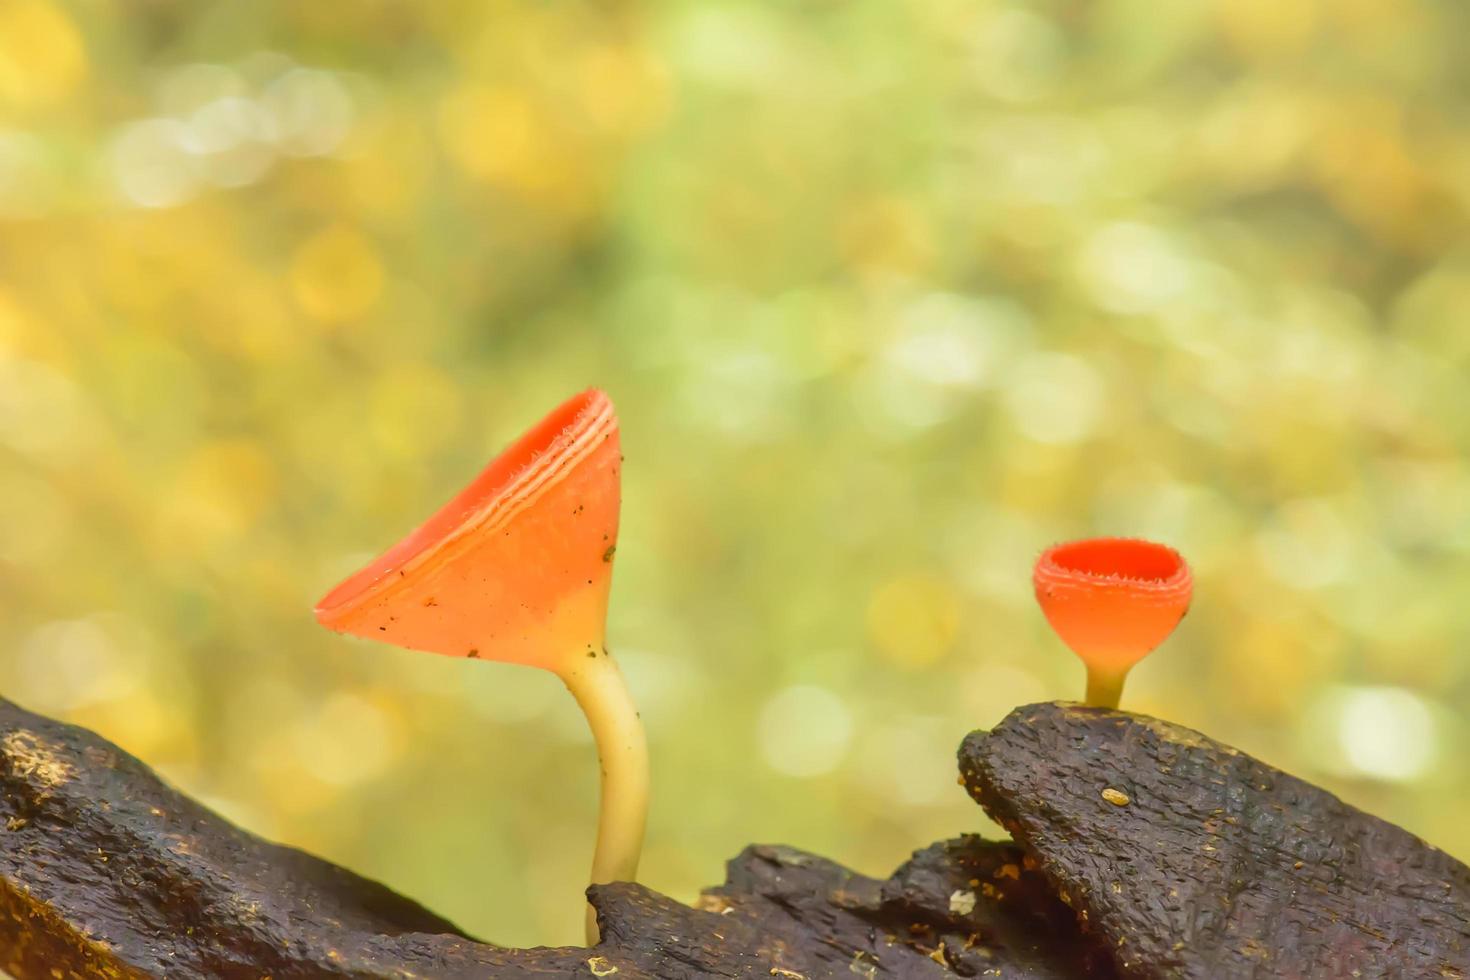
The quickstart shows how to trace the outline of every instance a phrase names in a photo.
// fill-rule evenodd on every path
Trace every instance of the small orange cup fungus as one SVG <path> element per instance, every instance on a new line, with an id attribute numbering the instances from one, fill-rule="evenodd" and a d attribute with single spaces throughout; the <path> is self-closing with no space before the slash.
<path id="1" fill-rule="evenodd" d="M 566 401 L 494 460 L 462 491 L 400 542 L 330 591 L 314 609 L 318 621 L 334 630 L 439 654 L 536 666 L 557 673 L 583 708 L 597 743 L 602 775 L 599 828 L 591 878 L 594 883 L 635 879 L 646 822 L 649 782 L 646 742 L 641 723 L 619 669 L 605 647 L 605 623 L 619 523 L 621 454 L 617 419 L 608 396 L 594 388 Z M 597 942 L 595 916 L 587 909 L 588 944 Z"/>
<path id="2" fill-rule="evenodd" d="M 1189 609 L 1192 593 L 1192 573 L 1182 556 L 1172 548 L 1140 539 L 1100 538 L 1058 544 L 1041 554 L 1032 573 L 1035 593 L 1044 615 L 1056 633 L 1083 661 L 1087 670 L 1087 704 L 1117 708 L 1128 671 L 1169 636 Z"/>

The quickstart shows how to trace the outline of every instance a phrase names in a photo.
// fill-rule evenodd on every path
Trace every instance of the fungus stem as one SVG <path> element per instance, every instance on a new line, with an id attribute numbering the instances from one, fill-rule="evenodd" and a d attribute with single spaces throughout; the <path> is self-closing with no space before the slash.
<path id="1" fill-rule="evenodd" d="M 1126 668 L 1121 670 L 1110 670 L 1089 665 L 1087 671 L 1087 679 L 1085 701 L 1086 705 L 1115 709 L 1119 707 L 1124 683 L 1128 672 Z"/>
<path id="2" fill-rule="evenodd" d="M 578 654 L 559 676 L 582 708 L 595 738 L 601 771 L 599 822 L 590 882 L 594 884 L 635 880 L 645 830 L 650 782 L 647 746 L 641 722 L 618 665 L 605 650 L 589 654 Z M 586 913 L 586 934 L 589 947 L 598 943 L 599 935 L 594 910 L 588 905 Z"/>

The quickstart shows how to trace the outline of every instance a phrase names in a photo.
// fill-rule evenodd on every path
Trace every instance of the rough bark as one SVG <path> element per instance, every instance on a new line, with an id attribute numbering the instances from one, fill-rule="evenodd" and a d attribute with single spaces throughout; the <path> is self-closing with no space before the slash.
<path id="1" fill-rule="evenodd" d="M 1019 871 L 1020 851 L 971 837 L 929 847 L 886 883 L 859 876 L 821 858 L 783 847 L 752 847 L 730 863 L 728 882 L 691 908 L 635 884 L 591 889 L 605 938 L 598 948 L 511 950 L 473 941 L 449 922 L 383 887 L 303 852 L 269 843 L 239 829 L 159 781 L 143 764 L 90 732 L 40 717 L 0 700 L 0 965 L 22 980 L 62 977 L 169 978 L 377 978 L 592 977 L 647 978 L 845 976 L 932 978 L 1004 969 L 1006 976 L 1043 979 L 1095 975 L 1080 972 L 1079 934 L 1072 914 L 1047 894 L 1035 874 Z"/>
<path id="2" fill-rule="evenodd" d="M 972 733 L 960 749 L 961 772 L 969 792 L 1012 834 L 1093 935 L 1111 948 L 1122 976 L 1132 978 L 1470 977 L 1470 868 L 1401 829 L 1353 808 L 1328 793 L 1189 729 L 1143 717 L 1070 705 L 1042 704 L 1019 708 L 991 733 Z"/>
<path id="3" fill-rule="evenodd" d="M 961 751 L 962 771 L 972 793 L 1013 831 L 1017 844 L 967 836 L 925 847 L 885 882 L 857 875 L 825 859 L 784 847 L 752 846 L 730 863 L 726 881 L 691 908 L 635 884 L 592 888 L 604 936 L 600 947 L 512 950 L 474 941 L 446 920 L 370 881 L 309 855 L 255 838 L 160 782 L 143 764 L 89 732 L 37 716 L 0 700 L 0 965 L 21 980 L 81 978 L 446 978 L 852 978 L 1010 977 L 1025 980 L 1133 977 L 1353 976 L 1464 976 L 1470 871 L 1420 841 L 1203 736 L 1137 716 L 1045 704 L 1018 710 L 991 734 L 972 734 Z M 1103 788 L 1127 794 L 1127 803 L 1106 802 Z"/>
<path id="4" fill-rule="evenodd" d="M 1023 852 L 1014 846 L 969 835 L 925 847 L 883 882 L 855 874 L 830 861 L 785 847 L 752 846 L 729 864 L 726 884 L 706 892 L 699 904 L 750 934 L 776 967 L 808 977 L 847 976 L 937 978 L 952 976 L 1003 976 L 1020 980 L 1115 977 L 1108 955 L 1082 937 L 1074 914 L 1061 903 L 1040 876 L 1026 866 Z"/>

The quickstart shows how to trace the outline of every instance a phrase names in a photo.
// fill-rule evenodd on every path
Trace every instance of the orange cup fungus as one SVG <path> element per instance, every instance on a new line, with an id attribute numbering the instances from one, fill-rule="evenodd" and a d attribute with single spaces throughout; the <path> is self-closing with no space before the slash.
<path id="1" fill-rule="evenodd" d="M 635 879 L 646 820 L 649 780 L 645 735 L 618 667 L 605 648 L 605 623 L 619 523 L 621 458 L 618 425 L 611 401 L 596 388 L 570 398 L 497 457 L 463 490 L 414 531 L 330 591 L 314 609 L 318 621 L 336 631 L 446 655 L 536 666 L 558 674 L 588 717 L 598 748 L 602 777 L 599 829 L 591 879 L 593 883 Z M 588 908 L 588 943 L 596 943 L 596 922 Z"/>
<path id="2" fill-rule="evenodd" d="M 1117 708 L 1128 671 L 1169 636 L 1187 612 L 1192 596 L 1192 575 L 1180 553 L 1164 545 L 1138 539 L 1100 538 L 1063 543 L 1046 550 L 1037 560 L 1033 574 L 1034 592 L 1046 618 L 1061 640 L 1081 658 L 1087 670 L 1087 704 Z"/>

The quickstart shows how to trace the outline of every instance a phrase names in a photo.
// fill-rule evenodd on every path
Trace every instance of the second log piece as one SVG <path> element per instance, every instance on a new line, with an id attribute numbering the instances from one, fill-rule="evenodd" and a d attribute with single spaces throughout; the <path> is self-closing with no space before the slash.
<path id="1" fill-rule="evenodd" d="M 1128 978 L 1229 978 L 1470 977 L 1470 868 L 1405 831 L 1345 804 L 1335 796 L 1191 730 L 1137 715 L 1063 704 L 1036 704 L 1017 709 L 992 731 L 970 734 L 960 749 L 961 772 L 969 792 L 1025 847 L 1089 930 L 1114 950 L 1120 974 Z"/>
<path id="2" fill-rule="evenodd" d="M 885 882 L 861 876 L 827 860 L 785 846 L 751 846 L 729 864 L 726 884 L 704 893 L 699 906 L 720 914 L 733 928 L 750 929 L 787 977 L 892 977 L 1001 976 L 1015 980 L 1110 980 L 1116 976 L 1108 952 L 1084 940 L 1073 912 L 1060 902 L 1015 845 L 968 835 L 922 848 Z"/>

